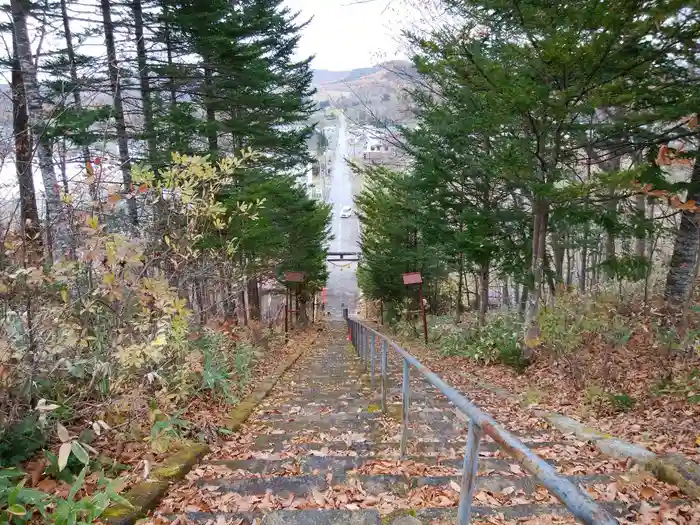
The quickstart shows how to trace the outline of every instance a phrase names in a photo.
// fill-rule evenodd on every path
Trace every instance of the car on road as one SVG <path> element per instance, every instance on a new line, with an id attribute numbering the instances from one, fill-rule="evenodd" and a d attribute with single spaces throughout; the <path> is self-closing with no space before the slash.
<path id="1" fill-rule="evenodd" d="M 340 216 L 340 218 L 349 218 L 352 216 L 353 212 L 352 208 L 350 206 L 346 206 L 341 209 Z"/>

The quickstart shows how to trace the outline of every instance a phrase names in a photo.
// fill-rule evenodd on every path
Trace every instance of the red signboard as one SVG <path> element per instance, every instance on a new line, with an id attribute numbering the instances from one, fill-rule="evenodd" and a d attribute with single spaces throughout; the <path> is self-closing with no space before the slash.
<path id="1" fill-rule="evenodd" d="M 284 280 L 288 282 L 303 282 L 305 278 L 305 273 L 303 272 L 287 271 L 284 275 Z"/>
<path id="2" fill-rule="evenodd" d="M 418 284 L 422 283 L 422 278 L 420 272 L 413 272 L 409 273 L 403 273 L 403 281 L 404 285 Z"/>

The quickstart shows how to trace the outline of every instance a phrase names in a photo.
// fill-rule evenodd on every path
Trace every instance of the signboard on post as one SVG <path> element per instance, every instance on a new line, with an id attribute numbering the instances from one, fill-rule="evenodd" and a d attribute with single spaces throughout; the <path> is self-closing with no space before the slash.
<path id="1" fill-rule="evenodd" d="M 284 280 L 287 282 L 297 282 L 295 283 L 303 282 L 305 278 L 305 273 L 303 272 L 291 271 L 287 271 L 284 275 Z"/>
<path id="2" fill-rule="evenodd" d="M 418 284 L 422 283 L 422 277 L 420 272 L 412 272 L 408 273 L 403 273 L 403 281 L 404 285 Z"/>
<path id="3" fill-rule="evenodd" d="M 403 282 L 405 286 L 417 284 L 419 285 L 419 294 L 420 308 L 423 322 L 424 334 L 424 338 L 426 345 L 428 342 L 428 337 L 427 322 L 423 297 L 422 290 L 422 277 L 420 272 L 411 272 L 403 274 Z"/>

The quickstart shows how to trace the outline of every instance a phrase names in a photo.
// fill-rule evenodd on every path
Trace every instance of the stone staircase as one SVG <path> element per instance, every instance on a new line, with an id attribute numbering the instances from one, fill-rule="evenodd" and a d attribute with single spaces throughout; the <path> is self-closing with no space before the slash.
<path id="1" fill-rule="evenodd" d="M 343 328 L 337 328 L 316 350 L 302 357 L 280 381 L 270 397 L 260 405 L 239 436 L 213 452 L 202 466 L 192 471 L 186 484 L 174 490 L 162 512 L 186 515 L 191 522 L 215 525 L 251 523 L 272 524 L 343 524 L 364 525 L 386 523 L 403 514 L 402 520 L 430 523 L 455 523 L 467 424 L 457 416 L 447 400 L 416 376 L 412 377 L 408 458 L 399 460 L 401 398 L 399 362 L 389 362 L 394 389 L 390 396 L 389 418 L 380 412 L 378 389 L 372 389 L 360 362 L 348 345 Z M 533 418 L 509 428 L 508 421 L 501 422 L 573 482 L 590 490 L 614 516 L 623 517 L 638 508 L 642 501 L 631 489 L 622 497 L 610 487 L 633 486 L 635 474 L 599 455 L 594 448 L 548 429 L 543 421 Z M 568 511 L 487 438 L 482 442 L 472 518 L 491 517 L 493 523 L 518 522 L 537 516 L 558 516 L 556 523 L 567 522 Z"/>

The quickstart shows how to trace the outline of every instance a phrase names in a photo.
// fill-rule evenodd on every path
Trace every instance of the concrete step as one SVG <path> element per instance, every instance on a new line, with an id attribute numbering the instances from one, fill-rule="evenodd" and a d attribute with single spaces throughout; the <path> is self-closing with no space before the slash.
<path id="1" fill-rule="evenodd" d="M 328 510 L 278 510 L 265 513 L 261 511 L 221 513 L 187 512 L 187 518 L 195 523 L 207 524 L 216 523 L 216 519 L 221 516 L 229 523 L 236 523 L 240 525 L 251 525 L 257 517 L 261 525 L 378 525 L 383 522 L 375 509 L 350 510 L 342 509 L 330 509 Z M 550 516 L 563 517 L 572 515 L 563 504 L 543 504 L 529 503 L 494 507 L 478 505 L 472 507 L 472 518 L 487 518 L 495 516 L 504 520 L 518 523 L 540 516 Z M 406 513 L 415 513 L 416 517 L 424 523 L 436 521 L 443 523 L 457 523 L 457 506 L 453 507 L 427 508 L 412 509 Z M 600 502 L 600 505 L 616 518 L 624 518 L 630 511 L 639 509 L 639 505 L 631 505 L 621 502 Z M 672 501 L 670 505 L 675 506 L 684 502 Z"/>
<path id="2" fill-rule="evenodd" d="M 381 525 L 381 519 L 378 511 L 373 509 L 354 510 L 338 509 L 311 509 L 309 510 L 280 510 L 270 511 L 266 513 L 260 512 L 234 513 L 217 513 L 191 512 L 187 514 L 187 518 L 192 522 L 204 524 L 217 524 L 217 518 L 223 517 L 226 523 L 231 523 L 251 525 L 256 518 L 261 525 Z"/>
<path id="3" fill-rule="evenodd" d="M 249 495 L 263 495 L 268 492 L 285 499 L 291 495 L 305 497 L 314 490 L 322 492 L 333 486 L 359 482 L 367 494 L 378 495 L 384 493 L 390 493 L 403 498 L 412 489 L 424 486 L 446 486 L 453 482 L 459 484 L 462 476 L 416 476 L 408 478 L 402 475 L 368 475 L 342 474 L 331 477 L 321 475 L 305 474 L 307 475 L 259 478 L 221 479 L 200 478 L 195 482 L 199 487 L 206 487 L 207 493 L 217 493 L 232 492 Z M 533 493 L 539 484 L 532 477 L 521 477 L 508 473 L 511 475 L 489 475 L 477 477 L 477 489 L 496 493 L 512 487 L 517 491 L 521 491 L 526 495 Z M 582 475 L 565 477 L 575 484 L 598 483 L 608 483 L 614 481 L 615 477 L 605 474 Z"/>
<path id="4" fill-rule="evenodd" d="M 210 464 L 227 466 L 231 471 L 241 470 L 241 475 L 259 475 L 268 476 L 287 473 L 291 470 L 297 470 L 302 474 L 324 473 L 330 471 L 337 474 L 360 468 L 378 460 L 379 458 L 355 456 L 312 456 L 298 458 L 292 458 L 284 460 L 266 460 L 262 459 L 240 460 L 216 460 L 207 462 Z M 414 456 L 402 461 L 395 461 L 397 470 L 404 467 L 411 468 L 416 464 L 424 465 L 429 468 L 453 469 L 455 476 L 462 472 L 463 458 L 445 459 L 426 456 Z M 513 461 L 503 459 L 479 458 L 479 471 L 499 471 L 508 472 Z"/>
<path id="5" fill-rule="evenodd" d="M 266 424 L 274 425 L 293 422 L 313 425 L 320 424 L 334 426 L 346 424 L 345 425 L 351 426 L 358 423 L 375 422 L 382 419 L 382 414 L 379 412 L 368 413 L 367 411 L 323 414 L 317 413 L 308 414 L 300 413 L 295 413 L 291 412 L 286 412 L 267 414 L 256 417 L 256 422 L 263 422 Z"/>
<path id="6" fill-rule="evenodd" d="M 299 450 L 319 450 L 325 448 L 332 450 L 351 450 L 361 453 L 374 451 L 376 455 L 388 451 L 398 451 L 399 445 L 398 440 L 374 441 L 371 434 L 356 433 L 340 431 L 326 434 L 326 440 L 322 441 L 313 432 L 306 434 L 273 434 L 258 436 L 254 439 L 253 448 L 260 451 L 272 450 L 277 453 L 293 446 Z M 439 454 L 451 450 L 458 450 L 462 456 L 466 445 L 466 432 L 457 439 L 419 439 L 409 440 L 407 447 L 409 454 L 429 453 L 427 455 Z M 524 444 L 536 451 L 537 448 L 570 445 L 568 441 L 534 441 L 523 437 Z M 480 443 L 480 452 L 487 453 L 493 453 L 501 449 L 493 441 Z M 387 457 L 393 457 L 392 453 Z"/>

